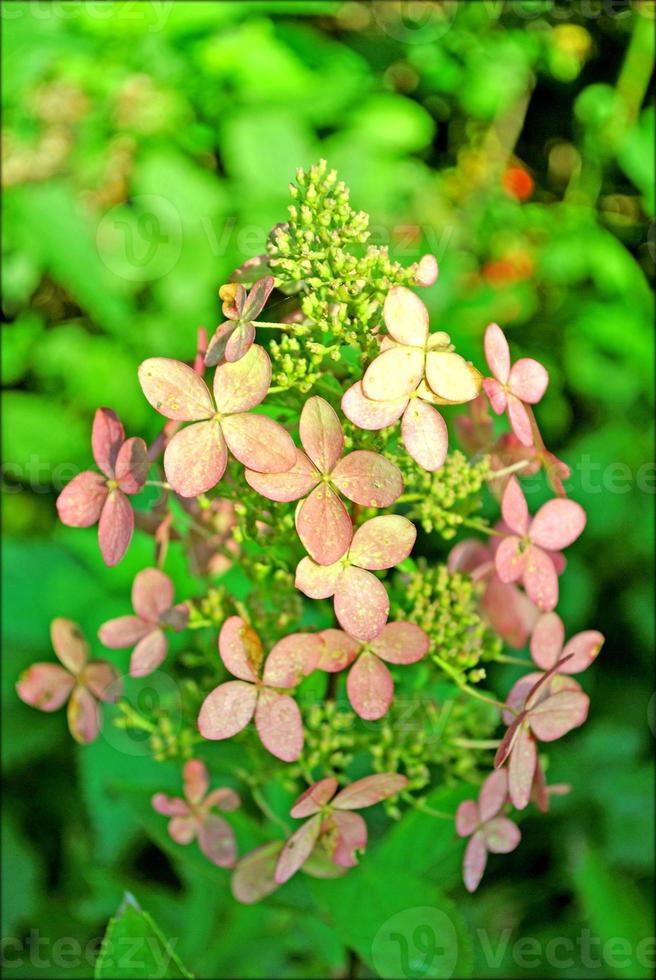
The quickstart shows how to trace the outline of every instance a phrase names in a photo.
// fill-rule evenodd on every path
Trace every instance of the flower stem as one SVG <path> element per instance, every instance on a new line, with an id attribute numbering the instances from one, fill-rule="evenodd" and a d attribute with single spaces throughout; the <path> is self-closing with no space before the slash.
<path id="1" fill-rule="evenodd" d="M 503 711 L 508 710 L 512 711 L 516 714 L 515 710 L 501 702 L 482 694 L 464 681 L 457 671 L 435 654 L 433 654 L 433 661 L 448 674 L 462 691 L 470 696 L 496 707 Z"/>
<path id="2" fill-rule="evenodd" d="M 454 738 L 451 742 L 452 745 L 460 748 L 483 749 L 492 749 L 496 750 L 500 744 L 500 740 L 491 739 L 487 740 L 481 740 L 462 738 Z"/>
<path id="3" fill-rule="evenodd" d="M 519 471 L 527 467 L 533 460 L 522 460 L 500 470 L 492 471 L 489 474 L 486 478 L 487 481 L 491 481 Z"/>

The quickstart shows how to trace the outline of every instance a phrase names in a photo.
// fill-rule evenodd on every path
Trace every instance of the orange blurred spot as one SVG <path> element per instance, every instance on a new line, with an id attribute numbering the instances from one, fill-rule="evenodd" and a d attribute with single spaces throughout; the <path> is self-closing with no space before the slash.
<path id="1" fill-rule="evenodd" d="M 507 169 L 503 177 L 503 185 L 508 194 L 520 201 L 526 201 L 531 197 L 534 189 L 534 181 L 530 174 L 522 168 L 517 166 L 512 166 Z"/>

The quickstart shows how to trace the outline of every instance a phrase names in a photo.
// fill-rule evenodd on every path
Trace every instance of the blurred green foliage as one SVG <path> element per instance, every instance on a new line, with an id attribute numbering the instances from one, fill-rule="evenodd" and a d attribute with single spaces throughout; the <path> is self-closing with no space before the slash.
<path id="1" fill-rule="evenodd" d="M 7 976 L 89 976 L 97 941 L 126 889 L 133 891 L 191 970 L 198 976 L 400 975 L 396 955 L 376 934 L 382 923 L 408 907 L 418 914 L 400 927 L 412 955 L 402 975 L 532 976 L 537 970 L 518 954 L 517 939 L 531 937 L 539 944 L 538 975 L 564 977 L 649 976 L 648 948 L 653 819 L 648 715 L 655 726 L 649 655 L 653 647 L 653 598 L 649 576 L 654 494 L 651 276 L 654 268 L 653 111 L 645 102 L 653 60 L 654 3 L 570 5 L 550 2 L 316 3 L 20 3 L 10 0 L 3 8 L 3 172 L 5 218 L 3 368 L 4 637 L 3 684 L 5 780 L 3 935 Z M 589 723 L 554 753 L 549 778 L 574 784 L 547 817 L 526 816 L 520 849 L 492 865 L 477 897 L 466 896 L 459 882 L 460 849 L 449 826 L 418 812 L 406 818 L 345 882 L 294 881 L 260 908 L 241 908 L 229 898 L 227 876 L 171 843 L 159 818 L 143 808 L 143 790 L 179 788 L 176 767 L 154 763 L 115 731 L 84 751 L 73 747 L 61 716 L 40 715 L 17 701 L 12 687 L 20 670 L 35 659 L 49 659 L 48 623 L 57 614 L 77 619 L 92 636 L 100 622 L 121 612 L 134 573 L 152 561 L 149 540 L 138 534 L 124 563 L 110 572 L 100 562 L 94 534 L 62 528 L 55 521 L 54 494 L 88 460 L 91 414 L 100 403 L 118 409 L 129 432 L 153 437 L 159 424 L 140 393 L 135 368 L 146 355 L 191 357 L 198 325 L 218 323 L 217 287 L 237 264 L 262 250 L 269 227 L 286 218 L 287 186 L 296 169 L 324 156 L 349 185 L 354 206 L 371 212 L 373 239 L 406 265 L 428 250 L 439 255 L 440 280 L 425 296 L 434 319 L 480 367 L 482 330 L 493 319 L 506 328 L 515 352 L 544 360 L 552 383 L 538 413 L 548 446 L 572 466 L 571 492 L 589 511 L 588 528 L 563 577 L 562 614 L 570 631 L 595 625 L 608 637 L 600 661 L 583 681 L 593 700 Z M 437 907 L 454 923 L 458 960 L 420 960 L 422 907 Z M 178 595 L 194 595 L 194 583 L 174 545 L 170 563 Z M 262 841 L 246 814 L 236 821 L 242 850 Z M 558 939 L 572 942 L 571 961 L 547 950 Z M 618 938 L 631 948 L 622 956 L 600 951 Z M 580 952 L 586 930 L 598 943 L 587 957 Z M 435 804 L 451 810 L 456 802 L 437 789 Z M 444 546 L 428 537 L 422 551 L 438 556 Z M 273 787 L 271 805 L 284 813 L 286 798 Z M 515 677 L 509 667 L 498 669 L 502 687 Z M 64 936 L 73 943 L 66 956 L 55 943 Z"/>

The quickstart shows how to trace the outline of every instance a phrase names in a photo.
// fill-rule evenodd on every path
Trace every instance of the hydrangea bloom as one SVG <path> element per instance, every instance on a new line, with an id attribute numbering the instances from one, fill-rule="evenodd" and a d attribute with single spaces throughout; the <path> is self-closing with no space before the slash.
<path id="1" fill-rule="evenodd" d="M 365 644 L 341 630 L 328 629 L 319 634 L 322 645 L 316 665 L 319 669 L 333 673 L 350 667 L 346 685 L 348 698 L 353 708 L 360 717 L 367 720 L 377 720 L 385 715 L 392 700 L 394 687 L 391 675 L 385 664 L 413 664 L 420 660 L 429 650 L 429 638 L 421 628 L 411 622 L 395 622 L 385 625 L 379 634 Z"/>
<path id="2" fill-rule="evenodd" d="M 147 359 L 139 366 L 139 380 L 146 398 L 155 409 L 168 419 L 195 423 L 174 434 L 165 449 L 164 464 L 167 480 L 176 492 L 185 497 L 194 497 L 211 489 L 219 482 L 226 468 L 228 449 L 238 461 L 258 472 L 281 472 L 293 466 L 297 454 L 291 437 L 277 422 L 263 415 L 253 414 L 248 411 L 260 404 L 268 392 L 271 378 L 271 361 L 262 347 L 254 345 L 238 362 L 219 364 L 214 374 L 213 397 L 202 378 L 189 366 L 177 360 L 159 357 Z"/>
<path id="3" fill-rule="evenodd" d="M 261 312 L 265 305 L 274 285 L 274 277 L 268 276 L 255 282 L 248 293 L 243 285 L 237 284 L 222 287 L 219 294 L 223 301 L 223 313 L 228 319 L 218 327 L 209 344 L 205 357 L 205 365 L 209 367 L 216 365 L 221 361 L 234 362 L 244 357 L 254 343 L 256 331 L 254 322 Z"/>
<path id="4" fill-rule="evenodd" d="M 347 550 L 338 561 L 328 565 L 320 565 L 308 557 L 303 558 L 297 567 L 295 585 L 313 600 L 334 596 L 335 614 L 341 626 L 352 636 L 363 641 L 370 640 L 379 634 L 386 622 L 389 611 L 389 599 L 384 586 L 371 571 L 391 568 L 409 556 L 416 538 L 416 529 L 410 521 L 399 515 L 383 515 L 367 521 L 357 529 Z"/>
<path id="5" fill-rule="evenodd" d="M 147 676 L 162 663 L 168 651 L 168 643 L 165 631 L 166 626 L 178 631 L 186 626 L 188 618 L 188 607 L 184 604 L 173 605 L 173 585 L 168 576 L 159 569 L 149 568 L 141 571 L 135 577 L 132 588 L 132 604 L 136 615 L 119 617 L 103 624 L 98 631 L 99 640 L 108 648 L 123 648 L 135 645 L 130 662 L 130 675 L 134 677 Z"/>
<path id="6" fill-rule="evenodd" d="M 524 403 L 534 404 L 540 401 L 547 387 L 549 379 L 546 369 L 536 360 L 529 358 L 521 358 L 511 366 L 509 346 L 502 330 L 497 324 L 493 323 L 487 327 L 484 342 L 486 359 L 494 377 L 484 379 L 483 383 L 484 389 L 496 414 L 501 414 L 506 410 L 513 431 L 524 446 L 531 446 L 534 440 L 531 425 L 531 420 Z"/>
<path id="7" fill-rule="evenodd" d="M 532 658 L 538 667 L 545 671 L 549 671 L 555 668 L 561 674 L 574 674 L 582 672 L 594 662 L 604 643 L 604 635 L 594 629 L 578 633 L 565 643 L 565 626 L 556 612 L 550 612 L 542 615 L 535 625 L 531 639 L 530 650 Z"/>
<path id="8" fill-rule="evenodd" d="M 215 688 L 204 700 L 198 719 L 198 728 L 204 738 L 216 740 L 230 738 L 245 727 L 254 716 L 256 729 L 265 748 L 275 756 L 287 762 L 295 761 L 301 754 L 304 739 L 302 719 L 298 707 L 292 697 L 277 690 L 293 688 L 315 668 L 322 644 L 317 636 L 305 633 L 290 634 L 273 646 L 264 664 L 264 651 L 257 633 L 239 617 L 233 616 L 225 621 L 219 634 L 219 653 L 226 668 L 237 680 L 224 683 Z"/>
<path id="9" fill-rule="evenodd" d="M 579 504 L 567 499 L 553 499 L 544 504 L 531 520 L 524 495 L 516 478 L 512 477 L 507 484 L 502 500 L 502 513 L 505 523 L 511 532 L 498 546 L 495 556 L 495 566 L 501 581 L 507 583 L 521 580 L 529 596 L 538 607 L 545 611 L 552 611 L 558 602 L 558 573 L 549 551 L 558 551 L 574 542 L 582 532 L 586 522 L 585 512 Z"/>
<path id="10" fill-rule="evenodd" d="M 283 473 L 254 472 L 252 468 L 246 470 L 246 478 L 251 487 L 264 496 L 275 501 L 288 502 L 305 498 L 296 511 L 296 527 L 301 541 L 312 558 L 320 564 L 329 565 L 342 558 L 354 535 L 351 519 L 340 497 L 339 492 L 356 504 L 369 507 L 387 507 L 394 503 L 403 490 L 403 480 L 399 468 L 379 454 L 371 451 L 356 450 L 342 457 L 344 442 L 343 430 L 336 413 L 322 397 L 315 396 L 305 401 L 300 418 L 300 439 L 305 452 L 296 449 L 296 460 L 292 468 Z"/>
<path id="11" fill-rule="evenodd" d="M 456 814 L 456 831 L 460 837 L 471 837 L 465 850 L 463 865 L 463 879 L 468 892 L 474 892 L 478 886 L 485 870 L 488 852 L 495 853 L 508 853 L 517 847 L 521 838 L 520 830 L 515 823 L 506 817 L 499 815 L 507 799 L 508 791 L 508 780 L 506 770 L 498 770 L 491 773 L 482 784 L 477 803 L 472 800 L 465 801 L 459 805 Z"/>
<path id="12" fill-rule="evenodd" d="M 186 762 L 183 772 L 184 798 L 170 797 L 162 793 L 154 794 L 150 803 L 158 813 L 171 817 L 168 826 L 169 835 L 177 844 L 186 845 L 196 838 L 201 851 L 213 863 L 221 867 L 234 867 L 237 852 L 234 832 L 229 823 L 211 810 L 233 811 L 240 806 L 240 796 L 230 788 L 221 787 L 208 793 L 209 779 L 206 767 L 200 760 L 192 759 Z"/>
<path id="13" fill-rule="evenodd" d="M 58 496 L 56 505 L 61 521 L 68 526 L 85 527 L 98 523 L 98 536 L 101 553 L 106 564 L 111 567 L 120 561 L 128 548 L 134 528 L 134 515 L 127 496 L 137 494 L 142 488 L 148 472 L 147 448 L 140 437 L 125 438 L 124 428 L 117 415 L 111 409 L 99 408 L 95 414 L 92 431 L 92 451 L 95 462 L 101 472 L 83 471 L 73 478 Z"/>
<path id="14" fill-rule="evenodd" d="M 74 739 L 81 744 L 87 744 L 94 741 L 98 734 L 101 722 L 98 701 L 115 702 L 121 694 L 121 686 L 118 673 L 112 664 L 104 660 L 89 660 L 90 649 L 79 626 L 68 619 L 57 618 L 52 621 L 50 630 L 52 645 L 57 656 L 63 666 L 47 662 L 34 664 L 20 676 L 16 686 L 18 695 L 26 704 L 47 712 L 55 711 L 68 701 L 67 715 L 68 727 Z"/>

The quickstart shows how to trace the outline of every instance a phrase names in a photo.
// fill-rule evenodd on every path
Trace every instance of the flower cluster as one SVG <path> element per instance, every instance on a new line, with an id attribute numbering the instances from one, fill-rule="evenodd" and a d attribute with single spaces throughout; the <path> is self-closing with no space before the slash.
<path id="1" fill-rule="evenodd" d="M 489 854 L 506 853 L 519 845 L 520 832 L 508 814 L 534 803 L 542 810 L 562 787 L 547 787 L 538 745 L 557 740 L 585 721 L 590 700 L 575 677 L 593 663 L 604 641 L 600 633 L 589 629 L 567 639 L 557 607 L 567 549 L 585 529 L 585 510 L 566 495 L 567 466 L 546 448 L 534 412 L 550 381 L 543 365 L 527 357 L 512 362 L 504 331 L 492 323 L 483 337 L 489 377 L 457 353 L 447 332 L 431 329 L 427 307 L 412 288 L 432 286 L 438 275 L 433 255 L 406 270 L 367 242 L 367 218 L 350 207 L 347 190 L 323 162 L 298 174 L 288 221 L 272 229 L 267 254 L 247 261 L 219 290 L 223 318 L 207 345 L 204 329 L 188 363 L 161 356 L 147 358 L 137 370 L 144 397 L 165 422 L 153 445 L 126 434 L 115 412 L 99 407 L 90 437 L 96 467 L 73 478 L 56 502 L 63 523 L 80 528 L 97 523 L 101 555 L 110 567 L 123 559 L 135 528 L 153 536 L 154 558 L 132 581 L 132 612 L 99 625 L 98 638 L 110 650 L 130 649 L 121 669 L 136 681 L 158 669 L 175 671 L 183 717 L 175 732 L 165 708 L 152 718 L 121 698 L 120 669 L 106 660 L 94 660 L 78 626 L 62 618 L 52 623 L 52 646 L 61 663 L 36 663 L 17 680 L 18 696 L 31 706 L 50 712 L 68 702 L 68 725 L 77 742 L 91 742 L 100 729 L 100 702 L 118 702 L 114 724 L 148 731 L 154 759 L 181 759 L 184 797 L 153 796 L 153 809 L 170 818 L 169 835 L 177 845 L 196 841 L 209 862 L 233 870 L 232 891 L 241 902 L 259 901 L 299 871 L 320 877 L 344 875 L 367 845 L 367 825 L 358 810 L 383 802 L 388 817 L 401 818 L 405 804 L 433 813 L 420 795 L 435 782 L 481 782 L 477 800 L 464 801 L 453 816 L 458 836 L 467 838 L 463 879 L 470 892 L 478 886 Z M 199 744 L 235 739 L 235 757 L 248 760 L 227 774 L 247 790 L 270 824 L 272 814 L 259 789 L 271 779 L 298 796 L 289 814 L 303 824 L 239 859 L 235 831 L 221 814 L 239 807 L 241 797 L 228 786 L 209 791 L 209 770 L 196 756 Z M 173 551 L 185 553 L 201 592 L 178 603 L 165 564 Z M 542 469 L 555 495 L 531 516 L 521 482 Z M 527 666 L 502 701 L 487 689 L 498 661 Z M 434 562 L 418 529 L 450 538 L 462 530 L 485 536 L 459 538 L 445 561 Z M 131 501 L 146 485 L 160 487 L 160 498 L 133 511 Z M 507 415 L 512 430 L 496 437 L 488 408 Z M 453 426 L 464 450 L 449 449 L 448 414 L 465 405 Z M 496 525 L 479 516 L 486 496 L 501 513 Z M 213 580 L 235 565 L 239 586 Z M 531 659 L 505 655 L 504 646 L 529 649 Z M 399 717 L 406 706 L 422 709 L 401 728 Z"/>

